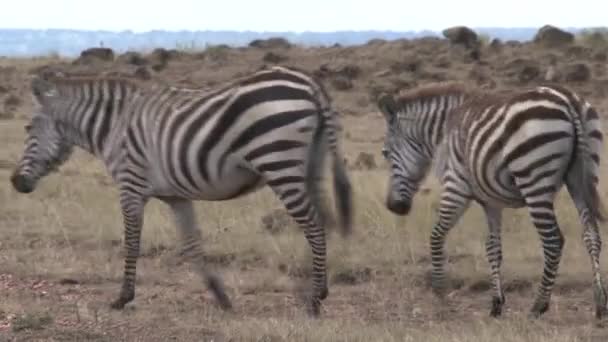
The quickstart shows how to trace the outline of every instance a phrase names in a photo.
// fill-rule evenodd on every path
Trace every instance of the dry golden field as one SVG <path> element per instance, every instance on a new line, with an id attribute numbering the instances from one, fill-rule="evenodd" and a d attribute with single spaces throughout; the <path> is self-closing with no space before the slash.
<path id="1" fill-rule="evenodd" d="M 549 67 L 547 56 L 555 56 L 552 63 L 568 84 L 592 100 L 603 114 L 608 112 L 605 47 L 588 46 L 580 43 L 558 49 L 543 48 L 533 44 L 482 46 L 480 60 L 469 59 L 467 50 L 444 41 L 375 42 L 357 47 L 308 48 L 292 47 L 234 49 L 215 47 L 205 52 L 173 52 L 162 67 L 152 68 L 159 53 L 144 56 L 150 60 L 145 69 L 152 78 L 183 84 L 209 86 L 260 66 L 269 51 L 286 59 L 285 63 L 326 74 L 324 78 L 341 114 L 344 127 L 342 139 L 355 192 L 356 220 L 354 235 L 346 241 L 332 231 L 328 242 L 330 289 L 319 320 L 308 318 L 297 296 L 303 285 L 308 287 L 309 249 L 301 231 L 290 222 L 273 232 L 263 226 L 261 218 L 282 206 L 268 188 L 240 199 L 224 202 L 197 202 L 196 207 L 209 263 L 222 275 L 236 310 L 232 314 L 220 311 L 195 272 L 177 256 L 177 235 L 167 208 L 153 200 L 146 209 L 135 301 L 122 311 L 109 310 L 109 303 L 119 292 L 123 269 L 122 224 L 117 193 L 98 160 L 79 151 L 58 172 L 47 177 L 31 195 L 16 194 L 7 178 L 23 147 L 24 125 L 31 113 L 27 77 L 40 66 L 52 64 L 70 71 L 118 71 L 128 73 L 140 68 L 122 60 L 73 62 L 52 57 L 33 59 L 0 59 L 0 304 L 0 341 L 496 341 L 608 341 L 608 328 L 594 322 L 589 258 L 581 240 L 582 225 L 565 190 L 559 195 L 558 214 L 566 243 L 551 307 L 543 317 L 534 321 L 527 318 L 543 268 L 540 242 L 525 209 L 504 211 L 503 270 L 507 300 L 503 318 L 488 318 L 491 293 L 484 246 L 486 227 L 481 210 L 474 204 L 448 238 L 450 290 L 448 306 L 440 306 L 429 289 L 429 237 L 438 195 L 435 179 L 429 177 L 425 190 L 417 197 L 410 217 L 396 218 L 383 207 L 389 172 L 379 155 L 385 124 L 375 109 L 370 95 L 382 88 L 420 84 L 435 79 L 466 79 L 491 88 L 519 87 L 541 81 Z M 577 62 L 586 65 L 591 73 L 587 79 L 568 79 L 569 71 Z M 356 162 L 362 152 L 371 153 L 377 166 Z M 601 193 L 608 202 L 608 186 L 603 177 Z M 530 68 L 538 68 L 530 79 Z"/>

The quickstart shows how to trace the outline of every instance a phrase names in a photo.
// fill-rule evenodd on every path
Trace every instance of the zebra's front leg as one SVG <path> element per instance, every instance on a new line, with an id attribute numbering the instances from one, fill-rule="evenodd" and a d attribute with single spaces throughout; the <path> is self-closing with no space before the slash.
<path id="1" fill-rule="evenodd" d="M 205 267 L 201 233 L 197 223 L 192 201 L 178 198 L 161 198 L 162 201 L 168 204 L 173 214 L 174 220 L 178 228 L 182 246 L 182 255 L 195 267 L 197 271 L 206 283 L 207 287 L 211 292 L 223 310 L 232 310 L 232 304 L 225 292 L 223 283 L 220 277 Z"/>
<path id="2" fill-rule="evenodd" d="M 440 298 L 444 297 L 446 289 L 445 274 L 444 270 L 446 258 L 444 248 L 446 237 L 451 228 L 457 224 L 464 212 L 469 206 L 471 199 L 458 192 L 452 192 L 448 186 L 442 192 L 438 210 L 439 219 L 432 229 L 430 240 L 431 258 L 432 269 L 431 276 L 431 285 L 433 292 Z"/>
<path id="3" fill-rule="evenodd" d="M 497 317 L 501 315 L 505 300 L 504 292 L 502 288 L 501 271 L 500 271 L 502 260 L 501 228 L 502 222 L 502 209 L 487 206 L 483 206 L 487 221 L 488 227 L 488 235 L 486 239 L 486 253 L 488 261 L 490 265 L 491 277 L 494 293 L 492 297 L 492 305 L 490 313 L 490 316 Z"/>
<path id="4" fill-rule="evenodd" d="M 143 224 L 143 214 L 145 205 L 147 200 L 138 194 L 128 190 L 121 190 L 120 199 L 124 223 L 124 241 L 126 254 L 125 258 L 123 282 L 119 297 L 111 304 L 111 308 L 119 310 L 124 308 L 125 305 L 134 299 L 135 291 L 136 265 L 140 250 L 141 231 Z"/>

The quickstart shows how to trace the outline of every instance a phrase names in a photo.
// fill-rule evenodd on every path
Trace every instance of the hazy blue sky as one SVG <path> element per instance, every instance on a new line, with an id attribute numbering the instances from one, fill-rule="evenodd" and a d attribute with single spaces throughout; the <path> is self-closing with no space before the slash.
<path id="1" fill-rule="evenodd" d="M 463 24 L 476 27 L 536 27 L 549 23 L 563 27 L 608 26 L 608 5 L 605 0 L 379 0 L 360 1 L 349 0 L 143 0 L 4 0 L 0 15 L 0 28 L 55 28 L 94 29 L 147 31 L 153 29 L 178 30 L 209 30 L 300 31 L 369 30 L 419 30 L 424 29 L 439 30 L 449 26 Z"/>

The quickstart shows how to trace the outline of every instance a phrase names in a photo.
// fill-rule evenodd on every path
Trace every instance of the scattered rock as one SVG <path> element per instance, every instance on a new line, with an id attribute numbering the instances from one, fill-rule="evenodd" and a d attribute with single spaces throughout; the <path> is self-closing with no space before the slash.
<path id="1" fill-rule="evenodd" d="M 581 63 L 577 63 L 568 65 L 564 69 L 564 73 L 565 81 L 570 82 L 585 82 L 591 79 L 591 71 L 588 65 Z"/>
<path id="2" fill-rule="evenodd" d="M 573 34 L 550 25 L 546 25 L 541 27 L 533 39 L 534 42 L 546 47 L 559 47 L 573 43 L 575 38 Z"/>
<path id="3" fill-rule="evenodd" d="M 4 105 L 6 110 L 11 110 L 9 111 L 15 110 L 22 104 L 22 100 L 17 96 L 13 94 L 10 94 L 4 101 Z"/>
<path id="4" fill-rule="evenodd" d="M 264 215 L 261 219 L 262 227 L 267 230 L 272 234 L 277 234 L 282 232 L 288 227 L 293 224 L 292 218 L 285 209 L 275 209 L 270 214 Z"/>
<path id="5" fill-rule="evenodd" d="M 288 57 L 284 55 L 280 54 L 270 51 L 271 52 L 267 52 L 263 57 L 264 62 L 276 64 L 281 63 L 289 59 L 288 58 Z"/>
<path id="6" fill-rule="evenodd" d="M 205 264 L 208 264 L 220 266 L 227 266 L 233 263 L 236 259 L 236 255 L 233 253 L 220 253 L 216 254 L 207 254 L 203 256 L 203 260 Z"/>
<path id="7" fill-rule="evenodd" d="M 77 280 L 69 278 L 63 278 L 59 280 L 59 284 L 64 285 L 76 285 L 81 283 Z"/>
<path id="8" fill-rule="evenodd" d="M 364 170 L 372 170 L 377 168 L 377 165 L 373 154 L 365 152 L 359 152 L 359 153 L 354 163 L 354 167 L 355 169 Z"/>
<path id="9" fill-rule="evenodd" d="M 249 47 L 256 48 L 266 49 L 279 48 L 284 48 L 286 49 L 292 46 L 289 41 L 284 38 L 278 37 L 274 37 L 266 39 L 258 39 L 254 40 L 249 43 Z"/>
<path id="10" fill-rule="evenodd" d="M 534 60 L 528 59 L 519 58 L 515 58 L 506 64 L 503 68 L 507 77 L 515 80 L 519 83 L 527 83 L 535 80 L 541 77 L 541 71 L 539 63 Z"/>
<path id="11" fill-rule="evenodd" d="M 80 53 L 80 57 L 75 60 L 73 64 L 89 64 L 93 63 L 97 61 L 104 61 L 108 62 L 113 61 L 115 56 L 113 50 L 109 48 L 101 47 L 96 47 L 92 48 L 86 49 Z"/>
<path id="12" fill-rule="evenodd" d="M 314 75 L 320 78 L 324 78 L 340 76 L 353 80 L 359 77 L 361 73 L 361 68 L 354 64 L 348 64 L 336 66 L 331 66 L 327 64 L 323 64 L 318 69 L 314 71 Z"/>
<path id="13" fill-rule="evenodd" d="M 148 61 L 141 54 L 137 52 L 130 51 L 123 54 L 118 57 L 118 61 L 127 64 L 138 66 L 142 66 L 148 64 Z"/>
<path id="14" fill-rule="evenodd" d="M 342 75 L 336 75 L 331 81 L 332 86 L 337 90 L 345 91 L 353 88 L 353 82 L 348 78 Z"/>
<path id="15" fill-rule="evenodd" d="M 471 29 L 467 27 L 463 26 L 457 26 L 449 28 L 442 31 L 443 36 L 449 40 L 453 44 L 463 45 L 468 48 L 473 48 L 479 45 L 478 35 Z"/>
<path id="16" fill-rule="evenodd" d="M 348 269 L 337 271 L 334 275 L 332 279 L 333 283 L 340 284 L 355 285 L 368 282 L 372 279 L 372 271 L 370 267 L 365 267 L 361 269 Z"/>
<path id="17" fill-rule="evenodd" d="M 168 63 L 175 55 L 175 54 L 166 49 L 162 48 L 155 48 L 149 56 L 151 67 L 154 71 L 159 72 L 163 70 L 167 67 Z"/>
<path id="18" fill-rule="evenodd" d="M 574 60 L 585 59 L 592 54 L 591 48 L 578 45 L 574 45 L 566 49 L 565 53 L 564 54 L 567 58 L 574 59 Z"/>
<path id="19" fill-rule="evenodd" d="M 133 74 L 136 78 L 143 80 L 150 80 L 152 77 L 151 72 L 145 66 L 141 66 L 136 68 Z"/>
<path id="20" fill-rule="evenodd" d="M 504 44 L 503 43 L 499 38 L 496 38 L 492 39 L 489 45 L 490 48 L 495 51 L 501 51 L 503 47 Z"/>
<path id="21" fill-rule="evenodd" d="M 540 75 L 540 69 L 538 66 L 532 65 L 524 65 L 520 70 L 518 80 L 523 83 L 526 83 L 537 79 Z"/>
<path id="22" fill-rule="evenodd" d="M 608 61 L 608 53 L 605 51 L 597 51 L 599 52 L 595 52 L 592 57 L 593 60 L 599 62 L 604 62 Z"/>

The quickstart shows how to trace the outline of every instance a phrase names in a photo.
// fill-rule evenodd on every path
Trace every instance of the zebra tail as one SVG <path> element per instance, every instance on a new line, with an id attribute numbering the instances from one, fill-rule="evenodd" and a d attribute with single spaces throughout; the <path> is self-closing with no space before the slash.
<path id="1" fill-rule="evenodd" d="M 592 220 L 596 222 L 606 222 L 607 219 L 606 210 L 597 188 L 599 182 L 594 173 L 594 163 L 588 142 L 588 137 L 589 133 L 587 130 L 586 123 L 583 118 L 581 111 L 575 110 L 574 121 L 576 136 L 576 154 L 573 158 L 574 167 L 580 164 L 581 179 L 581 187 L 583 191 L 583 196 L 589 211 Z"/>
<path id="2" fill-rule="evenodd" d="M 350 235 L 352 228 L 352 188 L 344 166 L 344 162 L 339 153 L 332 136 L 335 132 L 332 131 L 332 126 L 328 122 L 329 118 L 324 116 L 329 112 L 321 111 L 318 122 L 309 151 L 306 176 L 306 182 L 307 190 L 311 197 L 312 204 L 318 211 L 320 223 L 324 226 L 329 220 L 329 211 L 322 196 L 320 185 L 327 150 L 324 144 L 329 140 L 329 149 L 331 150 L 333 159 L 333 175 L 334 180 L 333 184 L 337 210 L 341 221 L 341 233 L 343 237 Z"/>

